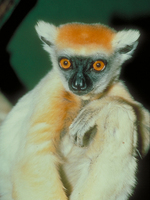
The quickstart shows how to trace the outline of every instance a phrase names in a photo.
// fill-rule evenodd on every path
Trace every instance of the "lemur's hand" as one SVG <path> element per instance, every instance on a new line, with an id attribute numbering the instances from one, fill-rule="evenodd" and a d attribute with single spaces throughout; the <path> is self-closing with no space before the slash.
<path id="1" fill-rule="evenodd" d="M 94 127 L 95 127 L 97 118 L 99 117 L 99 115 L 101 108 L 97 108 L 97 106 L 98 100 L 96 100 L 84 107 L 73 122 L 70 127 L 70 135 L 71 139 L 76 145 L 81 147 L 85 146 L 85 138 L 89 131 L 92 132 Z M 90 134 L 91 136 L 91 133 Z"/>

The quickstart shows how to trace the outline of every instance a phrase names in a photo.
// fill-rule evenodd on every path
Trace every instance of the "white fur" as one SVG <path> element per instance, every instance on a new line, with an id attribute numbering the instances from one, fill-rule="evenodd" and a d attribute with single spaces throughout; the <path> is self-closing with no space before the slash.
<path id="1" fill-rule="evenodd" d="M 2 200 L 4 195 L 8 194 L 10 197 L 12 187 L 11 182 L 11 171 L 13 168 L 17 159 L 19 158 L 25 144 L 26 136 L 27 130 L 28 132 L 29 125 L 28 125 L 31 113 L 32 113 L 32 106 L 30 107 L 32 103 L 32 98 L 33 100 L 31 93 L 27 94 L 24 98 L 20 100 L 19 104 L 10 112 L 6 120 L 2 126 L 0 130 L 0 161 L 1 159 L 0 175 L 1 179 L 0 180 L 0 193 L 2 196 Z M 5 195 L 4 198 L 5 200 Z"/>
<path id="2" fill-rule="evenodd" d="M 114 47 L 119 49 L 125 47 L 126 45 L 130 45 L 137 41 L 139 38 L 140 34 L 138 30 L 122 30 L 124 31 L 120 31 L 118 32 L 113 40 L 113 45 Z"/>
<path id="3" fill-rule="evenodd" d="M 52 24 L 47 23 L 43 21 L 39 21 L 35 27 L 38 34 L 41 39 L 41 36 L 45 38 L 53 43 L 55 42 L 57 35 L 57 28 Z"/>
<path id="4" fill-rule="evenodd" d="M 113 48 L 117 51 L 127 46 L 133 45 L 133 46 L 132 50 L 125 54 L 122 54 L 122 60 L 124 60 L 124 61 L 130 58 L 132 55 L 138 44 L 138 41 L 140 34 L 138 30 L 122 30 L 124 31 L 119 31 L 116 35 L 112 42 Z"/>
<path id="5" fill-rule="evenodd" d="M 57 37 L 57 27 L 56 27 L 52 24 L 47 23 L 43 21 L 39 21 L 35 27 L 36 30 L 40 39 L 43 41 L 41 37 L 45 38 L 46 40 L 51 42 L 51 44 L 55 44 L 55 41 Z M 46 51 L 51 52 L 51 49 L 49 45 L 48 47 L 48 45 L 44 43 L 44 46 L 43 46 Z"/>
<path id="6" fill-rule="evenodd" d="M 11 200 L 12 198 L 13 197 L 10 198 L 12 190 L 11 176 L 11 172 L 16 164 L 22 157 L 24 153 L 24 149 L 26 142 L 26 137 L 29 130 L 30 124 L 30 118 L 34 111 L 34 106 L 38 100 L 39 92 L 41 92 L 41 89 L 45 87 L 46 85 L 47 79 L 51 77 L 49 73 L 40 83 L 36 88 L 27 94 L 22 98 L 19 101 L 16 105 L 8 115 L 6 120 L 4 122 L 0 128 L 0 164 L 1 162 L 0 169 L 0 195 L 2 200 Z"/>
<path id="7" fill-rule="evenodd" d="M 137 167 L 137 163 L 135 158 L 131 154 L 135 151 L 137 144 L 137 136 L 136 129 L 134 126 L 135 116 L 132 110 L 129 106 L 119 106 L 112 103 L 108 104 L 108 103 L 104 101 L 103 107 L 99 114 L 100 116 L 95 115 L 95 117 L 98 117 L 97 124 L 100 129 L 101 136 L 99 136 L 99 145 L 95 147 L 94 144 L 98 141 L 94 140 L 91 146 L 93 152 L 95 152 L 94 154 L 87 148 L 83 148 L 82 152 L 80 148 L 72 146 L 69 152 L 63 154 L 66 160 L 68 161 L 63 164 L 63 168 L 68 178 L 73 186 L 73 191 L 70 197 L 70 200 L 83 199 L 89 200 L 91 199 L 98 200 L 102 199 L 123 200 L 127 199 L 128 194 L 132 194 L 132 190 L 136 182 L 135 176 L 135 172 Z M 80 125 L 83 125 L 83 128 L 72 125 L 76 130 L 79 128 L 79 134 L 90 126 L 93 126 L 92 121 L 84 127 L 85 122 L 81 122 Z M 117 123 L 118 128 L 113 135 L 114 127 L 113 121 Z M 69 140 L 67 145 L 66 141 L 66 137 L 63 142 L 65 149 L 68 148 Z M 105 123 L 108 123 L 108 127 L 105 129 L 102 128 Z M 134 145 L 132 150 L 132 143 L 134 140 Z M 105 121 L 107 119 L 110 123 Z M 76 119 L 75 123 L 78 121 Z M 73 131 L 71 128 L 71 133 Z M 100 117 L 103 116 L 103 119 Z M 102 140 L 105 138 L 105 141 Z"/>

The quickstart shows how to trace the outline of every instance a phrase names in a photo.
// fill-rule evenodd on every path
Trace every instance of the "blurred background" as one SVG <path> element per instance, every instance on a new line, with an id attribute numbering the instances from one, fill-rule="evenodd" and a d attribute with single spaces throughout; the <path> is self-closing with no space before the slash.
<path id="1" fill-rule="evenodd" d="M 150 109 L 150 27 L 150 0 L 68 0 L 33 0 L 29 1 L 25 0 L 0 0 L 0 91 L 8 101 L 8 109 L 17 102 L 20 97 L 32 89 L 51 68 L 51 63 L 48 55 L 42 48 L 41 42 L 36 33 L 34 27 L 38 20 L 43 20 L 58 25 L 69 22 L 75 22 L 94 23 L 99 22 L 111 26 L 117 30 L 133 28 L 140 30 L 141 34 L 139 45 L 132 59 L 124 64 L 122 71 L 121 78 L 125 83 L 136 100 L 140 102 L 148 109 Z M 150 200 L 150 153 L 141 161 L 139 159 L 138 180 L 138 184 L 134 194 L 129 200 Z"/>

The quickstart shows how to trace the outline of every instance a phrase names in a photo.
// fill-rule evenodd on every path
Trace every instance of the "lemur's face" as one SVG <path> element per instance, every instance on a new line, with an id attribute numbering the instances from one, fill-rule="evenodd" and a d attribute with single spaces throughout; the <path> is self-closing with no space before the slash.
<path id="1" fill-rule="evenodd" d="M 62 25 L 58 27 L 51 24 L 40 21 L 36 27 L 36 29 L 40 38 L 44 43 L 44 49 L 50 53 L 53 64 L 54 69 L 59 70 L 57 71 L 62 79 L 62 83 L 67 91 L 70 91 L 77 95 L 81 96 L 86 95 L 90 93 L 91 95 L 103 92 L 108 86 L 118 79 L 120 73 L 121 65 L 124 61 L 130 58 L 134 50 L 138 44 L 139 32 L 135 30 L 125 30 L 117 32 L 109 27 L 99 24 L 93 24 L 73 23 Z"/>
<path id="2" fill-rule="evenodd" d="M 66 84 L 68 84 L 68 87 L 70 91 L 77 95 L 82 96 L 80 95 L 85 95 L 97 89 L 97 87 L 102 87 L 105 85 L 104 81 L 108 75 L 109 66 L 107 58 L 103 56 L 95 57 L 97 56 L 91 56 L 87 57 L 83 56 L 70 56 L 72 57 L 66 56 L 61 56 L 58 58 L 58 62 L 61 73 L 65 80 Z"/>

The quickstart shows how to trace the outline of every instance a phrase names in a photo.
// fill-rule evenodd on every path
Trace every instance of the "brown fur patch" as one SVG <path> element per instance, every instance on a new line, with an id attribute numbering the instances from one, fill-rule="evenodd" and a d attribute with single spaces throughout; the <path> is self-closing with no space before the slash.
<path id="1" fill-rule="evenodd" d="M 115 31 L 103 25 L 97 24 L 87 25 L 89 24 L 80 24 L 75 23 L 71 24 L 68 24 L 64 25 L 59 28 L 59 32 L 57 38 L 57 44 L 62 47 L 64 48 L 65 46 L 69 47 L 78 48 L 84 45 L 90 45 L 99 46 L 107 50 L 111 50 L 112 48 L 111 41 L 115 34 Z"/>
<path id="2" fill-rule="evenodd" d="M 55 144 L 59 142 L 59 141 L 62 130 L 68 128 L 72 121 L 76 116 L 80 108 L 80 100 L 74 95 L 70 93 L 63 90 L 61 91 L 55 91 L 52 95 L 51 99 L 49 100 L 47 105 L 44 105 L 44 108 L 40 110 L 37 109 L 36 113 L 34 113 L 34 117 L 31 120 L 31 127 L 30 131 L 28 135 L 28 139 L 29 143 L 36 144 L 41 144 L 45 142 L 49 142 L 41 151 L 40 149 L 40 153 L 44 153 L 55 152 L 55 146 L 58 146 Z M 38 125 L 40 125 L 41 123 L 41 127 L 37 130 Z"/>

